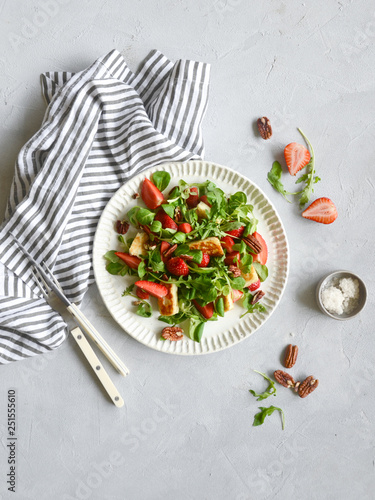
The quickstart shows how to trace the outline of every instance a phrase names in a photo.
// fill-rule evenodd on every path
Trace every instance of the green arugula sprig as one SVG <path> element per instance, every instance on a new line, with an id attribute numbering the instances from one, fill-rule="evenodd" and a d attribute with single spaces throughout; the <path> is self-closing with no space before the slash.
<path id="1" fill-rule="evenodd" d="M 310 150 L 310 160 L 305 169 L 305 173 L 298 178 L 295 183 L 296 184 L 304 182 L 305 184 L 301 191 L 290 192 L 285 189 L 283 183 L 281 182 L 282 170 L 281 164 L 277 161 L 273 162 L 272 169 L 267 173 L 267 178 L 271 185 L 290 203 L 291 203 L 287 196 L 296 196 L 300 195 L 299 201 L 301 209 L 309 201 L 314 191 L 313 185 L 320 181 L 320 177 L 315 175 L 315 154 L 311 143 L 299 127 L 298 130 L 302 136 Z"/>
<path id="2" fill-rule="evenodd" d="M 269 382 L 269 384 L 266 390 L 262 393 L 257 393 L 253 390 L 249 390 L 249 391 L 253 396 L 257 398 L 257 402 L 265 399 L 272 395 L 276 396 L 277 391 L 276 386 L 274 381 L 265 374 L 256 370 L 252 370 L 255 372 L 259 374 L 265 379 Z"/>
<path id="3" fill-rule="evenodd" d="M 136 299 L 138 303 L 138 306 L 136 312 L 137 315 L 148 318 L 151 317 L 152 313 L 152 309 L 151 304 L 146 301 L 141 299 L 131 292 L 133 291 L 135 285 L 133 284 L 126 288 L 122 294 L 123 298 L 125 296 L 130 296 Z"/>
<path id="4" fill-rule="evenodd" d="M 271 415 L 275 412 L 273 411 L 277 411 L 281 414 L 282 420 L 282 430 L 286 429 L 285 428 L 285 416 L 284 412 L 281 408 L 273 406 L 269 406 L 271 407 L 258 407 L 261 411 L 257 413 L 254 417 L 253 426 L 258 426 L 263 424 L 265 420 L 266 417 Z"/>

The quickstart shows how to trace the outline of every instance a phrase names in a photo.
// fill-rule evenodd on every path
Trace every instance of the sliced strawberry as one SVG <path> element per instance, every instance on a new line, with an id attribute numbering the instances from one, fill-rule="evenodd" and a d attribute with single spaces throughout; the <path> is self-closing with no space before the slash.
<path id="1" fill-rule="evenodd" d="M 149 293 L 142 289 L 137 287 L 136 289 L 136 293 L 137 297 L 143 300 L 145 300 L 149 299 Z"/>
<path id="2" fill-rule="evenodd" d="M 309 152 L 306 147 L 300 144 L 294 142 L 287 145 L 284 150 L 284 154 L 287 166 L 290 174 L 294 176 L 303 168 L 309 163 L 311 157 Z"/>
<path id="3" fill-rule="evenodd" d="M 135 281 L 135 285 L 151 295 L 158 298 L 162 298 L 164 297 L 168 294 L 168 290 L 166 286 L 162 285 L 162 284 L 144 280 L 141 280 L 136 282 Z"/>
<path id="4" fill-rule="evenodd" d="M 199 192 L 197 187 L 194 187 L 190 188 L 190 193 L 189 197 L 186 200 L 187 205 L 191 210 L 191 208 L 195 208 L 199 202 Z"/>
<path id="5" fill-rule="evenodd" d="M 232 296 L 233 302 L 235 302 L 242 298 L 244 294 L 244 292 L 240 290 L 237 290 L 233 289 L 232 292 Z"/>
<path id="6" fill-rule="evenodd" d="M 214 311 L 214 304 L 215 303 L 211 302 L 204 306 L 199 305 L 197 301 L 193 299 L 192 301 L 194 305 L 197 309 L 206 319 L 210 319 L 213 315 Z"/>
<path id="7" fill-rule="evenodd" d="M 262 247 L 262 249 L 260 253 L 255 255 L 253 255 L 253 260 L 260 263 L 260 264 L 265 265 L 267 261 L 268 257 L 268 250 L 266 242 L 260 234 L 256 232 L 254 232 L 252 236 L 253 236 L 258 240 Z"/>
<path id="8" fill-rule="evenodd" d="M 243 234 L 245 227 L 246 226 L 241 226 L 240 228 L 225 232 L 229 235 L 237 238 L 241 238 Z"/>
<path id="9" fill-rule="evenodd" d="M 330 224 L 334 222 L 337 218 L 338 214 L 336 207 L 330 198 L 323 197 L 314 201 L 302 214 L 303 217 L 320 223 L 326 224 Z"/>
<path id="10" fill-rule="evenodd" d="M 142 183 L 141 194 L 142 199 L 147 207 L 152 210 L 160 206 L 164 201 L 164 197 L 160 190 L 148 179 L 146 177 Z"/>
<path id="11" fill-rule="evenodd" d="M 207 267 L 210 261 L 210 256 L 208 254 L 204 253 L 203 254 L 202 260 L 200 264 L 198 264 L 198 267 Z"/>
<path id="12" fill-rule="evenodd" d="M 224 261 L 224 262 L 227 266 L 232 265 L 238 265 L 240 261 L 240 252 L 236 251 L 228 253 L 227 253 L 225 258 Z"/>
<path id="13" fill-rule="evenodd" d="M 174 220 L 162 209 L 157 212 L 157 213 L 154 220 L 161 222 L 163 229 L 167 229 L 167 228 L 171 229 L 178 230 L 178 226 Z"/>
<path id="14" fill-rule="evenodd" d="M 257 281 L 248 286 L 248 288 L 250 291 L 254 291 L 258 289 L 260 287 L 261 283 L 259 279 Z"/>
<path id="15" fill-rule="evenodd" d="M 212 205 L 208 200 L 207 196 L 206 195 L 202 195 L 200 198 L 200 201 L 204 202 L 204 203 L 210 207 L 212 207 Z"/>
<path id="16" fill-rule="evenodd" d="M 121 252 L 115 252 L 115 255 L 124 261 L 129 267 L 136 270 L 141 262 L 141 259 L 136 256 L 131 255 L 127 253 Z"/>
<path id="17" fill-rule="evenodd" d="M 188 223 L 183 223 L 179 225 L 178 228 L 179 231 L 185 233 L 190 233 L 192 230 L 192 226 Z"/>
<path id="18" fill-rule="evenodd" d="M 162 262 L 166 262 L 167 259 L 164 257 L 164 253 L 171 247 L 171 244 L 165 241 L 162 241 L 161 244 L 160 250 Z"/>
<path id="19" fill-rule="evenodd" d="M 229 236 L 226 236 L 220 239 L 222 248 L 226 250 L 229 254 L 232 250 L 232 248 L 235 243 L 233 239 Z"/>
<path id="20" fill-rule="evenodd" d="M 172 274 L 178 276 L 185 276 L 189 274 L 189 270 L 188 266 L 184 260 L 180 257 L 173 257 L 168 260 L 166 264 L 167 270 Z"/>

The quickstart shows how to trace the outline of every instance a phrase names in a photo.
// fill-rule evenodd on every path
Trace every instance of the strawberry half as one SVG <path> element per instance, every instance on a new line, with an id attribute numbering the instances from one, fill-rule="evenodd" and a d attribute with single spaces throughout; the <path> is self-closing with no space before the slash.
<path id="1" fill-rule="evenodd" d="M 323 197 L 314 201 L 302 214 L 303 217 L 320 223 L 326 224 L 330 224 L 334 222 L 337 218 L 338 214 L 336 207 L 330 198 Z"/>
<path id="2" fill-rule="evenodd" d="M 148 208 L 152 210 L 160 206 L 164 201 L 164 197 L 160 190 L 152 183 L 149 179 L 145 178 L 142 184 L 141 192 L 141 196 L 143 201 Z"/>
<path id="3" fill-rule="evenodd" d="M 161 284 L 149 281 L 143 280 L 141 280 L 136 282 L 135 281 L 135 285 L 151 295 L 158 298 L 162 298 L 164 297 L 168 294 L 168 290 L 167 287 Z"/>
<path id="4" fill-rule="evenodd" d="M 163 229 L 167 229 L 167 228 L 171 229 L 178 230 L 178 226 L 174 220 L 162 209 L 157 212 L 157 213 L 154 220 L 161 222 Z"/>
<path id="5" fill-rule="evenodd" d="M 167 270 L 172 274 L 178 276 L 185 276 L 189 273 L 189 269 L 185 261 L 180 257 L 173 257 L 168 260 L 166 264 Z"/>
<path id="6" fill-rule="evenodd" d="M 303 168 L 309 163 L 311 157 L 309 152 L 306 147 L 300 144 L 294 142 L 287 145 L 284 150 L 284 154 L 287 166 L 290 174 L 294 176 Z"/>
<path id="7" fill-rule="evenodd" d="M 191 208 L 195 208 L 199 202 L 199 192 L 197 187 L 194 187 L 190 188 L 190 193 L 189 197 L 186 200 L 187 205 L 191 210 Z"/>
<path id="8" fill-rule="evenodd" d="M 233 302 L 235 302 L 242 298 L 244 294 L 244 292 L 240 290 L 233 289 L 232 292 L 232 296 Z"/>
<path id="9" fill-rule="evenodd" d="M 202 260 L 200 264 L 198 264 L 198 267 L 207 267 L 210 261 L 210 256 L 208 254 L 204 253 L 203 254 Z"/>
<path id="10" fill-rule="evenodd" d="M 260 280 L 257 281 L 248 286 L 248 288 L 250 291 L 254 291 L 258 289 L 259 288 L 261 284 Z"/>
<path id="11" fill-rule="evenodd" d="M 268 250 L 266 242 L 260 234 L 256 232 L 255 232 L 251 235 L 253 236 L 258 240 L 262 247 L 262 249 L 260 253 L 255 255 L 251 255 L 253 256 L 253 260 L 260 263 L 260 264 L 265 265 L 268 259 Z"/>
<path id="12" fill-rule="evenodd" d="M 192 230 L 192 226 L 188 223 L 184 222 L 186 223 L 183 223 L 178 226 L 178 230 L 181 232 L 186 233 L 190 233 Z"/>
<path id="13" fill-rule="evenodd" d="M 226 231 L 227 234 L 231 236 L 233 236 L 237 238 L 241 238 L 245 229 L 245 226 L 241 226 L 240 228 L 229 231 Z"/>
<path id="14" fill-rule="evenodd" d="M 136 256 L 133 256 L 127 253 L 121 252 L 115 252 L 115 255 L 124 261 L 128 266 L 129 267 L 133 269 L 138 269 L 139 264 L 141 263 L 141 259 Z"/>
<path id="15" fill-rule="evenodd" d="M 236 251 L 228 253 L 227 253 L 225 258 L 224 261 L 224 262 L 227 266 L 232 265 L 238 265 L 240 262 L 240 252 Z"/>
<path id="16" fill-rule="evenodd" d="M 143 300 L 145 300 L 149 299 L 149 293 L 142 289 L 137 287 L 136 289 L 136 293 L 137 297 Z"/>
<path id="17" fill-rule="evenodd" d="M 193 299 L 192 301 L 194 305 L 197 309 L 204 317 L 204 318 L 209 319 L 213 316 L 214 310 L 214 304 L 215 303 L 211 302 L 204 306 L 199 305 L 197 301 Z"/>
<path id="18" fill-rule="evenodd" d="M 229 236 L 226 236 L 220 239 L 222 248 L 226 250 L 229 254 L 232 250 L 232 248 L 235 243 L 233 239 Z"/>

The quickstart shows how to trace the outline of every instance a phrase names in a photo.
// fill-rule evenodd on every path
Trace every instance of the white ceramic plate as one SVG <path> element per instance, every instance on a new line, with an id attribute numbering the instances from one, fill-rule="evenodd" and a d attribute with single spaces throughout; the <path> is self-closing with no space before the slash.
<path id="1" fill-rule="evenodd" d="M 99 221 L 94 241 L 93 262 L 95 276 L 98 288 L 105 304 L 112 316 L 125 331 L 140 342 L 154 349 L 173 354 L 189 355 L 211 353 L 234 345 L 248 337 L 263 325 L 277 307 L 286 285 L 289 263 L 288 243 L 283 225 L 274 207 L 261 190 L 247 178 L 227 167 L 204 161 L 192 161 L 184 163 L 166 163 L 143 172 L 130 180 L 119 189 L 108 203 Z M 268 312 L 248 314 L 240 319 L 244 309 L 236 302 L 235 308 L 217 321 L 207 322 L 201 343 L 196 343 L 185 336 L 182 341 L 174 342 L 160 340 L 161 330 L 167 325 L 157 320 L 158 314 L 155 298 L 153 304 L 155 310 L 151 318 L 143 318 L 135 314 L 135 308 L 132 304 L 134 298 L 121 296 L 124 289 L 134 281 L 134 277 L 123 277 L 110 275 L 105 268 L 106 262 L 103 256 L 107 251 L 120 248 L 114 228 L 117 220 L 124 218 L 128 210 L 140 202 L 132 198 L 133 193 L 139 193 L 142 180 L 158 170 L 168 171 L 171 175 L 171 182 L 168 191 L 182 178 L 189 183 L 200 182 L 210 179 L 228 195 L 241 190 L 248 196 L 248 202 L 254 206 L 254 215 L 259 220 L 258 231 L 264 238 L 268 245 L 269 255 L 267 265 L 269 269 L 269 276 L 261 288 L 267 293 L 262 301 Z M 130 229 L 127 236 L 131 235 Z"/>

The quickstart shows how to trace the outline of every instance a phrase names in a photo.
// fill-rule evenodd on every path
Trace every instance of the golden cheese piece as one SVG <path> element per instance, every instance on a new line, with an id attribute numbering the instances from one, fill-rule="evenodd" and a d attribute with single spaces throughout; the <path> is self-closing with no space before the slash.
<path id="1" fill-rule="evenodd" d="M 143 232 L 141 233 L 137 233 L 137 234 L 132 243 L 129 249 L 129 254 L 135 256 L 147 255 L 147 250 L 145 246 L 148 241 L 148 237 L 147 233 Z"/>
<path id="2" fill-rule="evenodd" d="M 253 265 L 252 265 L 249 273 L 241 273 L 242 278 L 244 278 L 246 282 L 245 285 L 245 287 L 247 287 L 256 282 L 260 279 L 259 278 L 255 269 Z"/>
<path id="3" fill-rule="evenodd" d="M 210 237 L 203 240 L 194 241 L 188 244 L 191 250 L 201 250 L 202 252 L 214 257 L 224 255 L 224 253 L 220 241 L 217 237 Z"/>
<path id="4" fill-rule="evenodd" d="M 164 297 L 158 299 L 158 303 L 160 314 L 164 316 L 171 316 L 179 312 L 178 297 L 178 287 L 174 284 L 165 284 L 168 290 L 168 294 Z"/>

